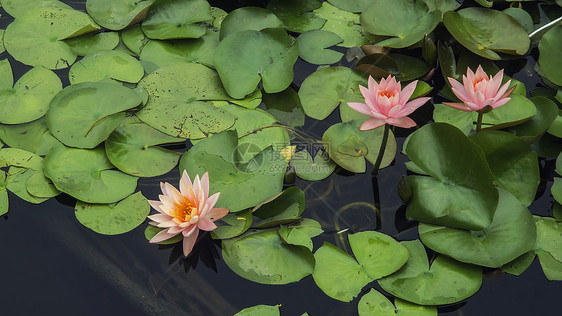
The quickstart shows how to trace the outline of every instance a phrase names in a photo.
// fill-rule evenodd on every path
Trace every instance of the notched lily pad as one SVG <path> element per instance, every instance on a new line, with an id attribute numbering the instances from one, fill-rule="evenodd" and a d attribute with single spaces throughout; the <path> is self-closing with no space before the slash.
<path id="1" fill-rule="evenodd" d="M 104 32 L 102 33 L 90 33 L 80 36 L 65 40 L 64 42 L 71 47 L 72 50 L 79 56 L 84 56 L 96 53 L 103 51 L 113 50 L 119 43 L 119 34 L 116 32 Z"/>
<path id="2" fill-rule="evenodd" d="M 249 6 L 245 7 L 242 7 L 232 11 L 226 16 L 221 25 L 220 32 L 220 41 L 230 35 L 240 31 L 249 30 L 259 31 L 266 28 L 283 28 L 283 22 L 277 18 L 277 16 L 267 9 L 256 7 Z"/>
<path id="3" fill-rule="evenodd" d="M 423 306 L 410 303 L 397 298 L 394 300 L 394 304 L 379 292 L 372 288 L 369 292 L 362 297 L 358 304 L 358 310 L 359 316 L 393 316 L 397 315 L 402 316 L 437 316 L 437 309 L 433 306 Z"/>
<path id="4" fill-rule="evenodd" d="M 320 65 L 325 64 L 332 64 L 338 62 L 343 57 L 343 53 L 332 50 L 326 49 L 343 41 L 337 34 L 323 30 L 312 30 L 302 34 L 297 38 L 297 42 L 299 51 L 299 56 L 307 62 Z"/>
<path id="5" fill-rule="evenodd" d="M 168 39 L 197 38 L 206 33 L 206 26 L 204 22 L 211 20 L 211 8 L 209 4 L 206 0 L 155 0 L 149 10 L 146 18 L 142 24 L 142 28 L 147 37 L 154 39 Z"/>
<path id="6" fill-rule="evenodd" d="M 71 67 L 69 73 L 69 79 L 71 84 L 75 84 L 85 82 L 95 82 L 107 79 L 111 79 L 124 82 L 132 83 L 136 83 L 141 80 L 144 74 L 144 68 L 137 59 L 125 53 L 117 51 L 104 51 L 86 56 Z"/>
<path id="7" fill-rule="evenodd" d="M 120 0 L 87 0 L 86 5 L 86 9 L 88 13 L 97 23 L 106 28 L 112 30 L 120 30 L 128 26 L 142 21 L 145 17 L 150 6 L 155 0 L 142 0 L 138 1 Z"/>

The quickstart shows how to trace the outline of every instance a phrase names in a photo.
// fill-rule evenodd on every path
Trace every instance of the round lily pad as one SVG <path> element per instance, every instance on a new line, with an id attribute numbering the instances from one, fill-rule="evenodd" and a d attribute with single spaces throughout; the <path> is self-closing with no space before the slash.
<path id="1" fill-rule="evenodd" d="M 32 195 L 27 189 L 26 184 L 29 179 L 43 171 L 39 170 L 40 171 L 19 167 L 13 167 L 8 168 L 6 183 L 6 187 L 10 192 L 15 194 L 20 198 L 30 203 L 39 204 L 49 199 L 49 197 L 40 197 Z"/>
<path id="2" fill-rule="evenodd" d="M 219 220 L 215 222 L 217 228 L 211 232 L 212 239 L 227 239 L 236 237 L 242 234 L 248 230 L 252 224 L 252 213 L 250 209 L 244 211 L 236 213 L 230 213 L 223 217 Z"/>
<path id="3" fill-rule="evenodd" d="M 408 259 L 408 251 L 406 248 L 391 237 L 382 233 L 374 231 L 366 231 L 348 235 L 350 245 L 354 255 L 358 261 L 372 279 L 378 279 L 393 273 L 402 267 Z"/>
<path id="4" fill-rule="evenodd" d="M 450 11 L 445 13 L 443 17 L 444 24 L 449 32 L 464 46 L 476 54 L 489 59 L 496 60 L 502 59 L 496 52 L 518 55 L 522 55 L 526 53 L 529 48 L 530 40 L 523 26 L 512 17 L 500 11 L 484 8 L 472 7 L 456 11 Z"/>
<path id="5" fill-rule="evenodd" d="M 548 79 L 557 85 L 562 86 L 562 62 L 559 57 L 559 53 L 562 49 L 562 44 L 560 40 L 562 37 L 562 24 L 551 29 L 546 33 L 543 36 L 538 46 L 540 55 L 539 56 L 538 62 L 543 72 Z"/>
<path id="6" fill-rule="evenodd" d="M 123 199 L 134 192 L 137 184 L 137 178 L 113 169 L 114 167 L 105 155 L 105 151 L 101 148 L 90 150 L 85 149 L 69 148 L 63 146 L 52 149 L 45 158 L 44 165 L 44 171 L 46 176 L 51 179 L 57 189 L 74 197 L 79 200 L 90 203 L 113 203 Z"/>
<path id="7" fill-rule="evenodd" d="M 74 37 L 64 41 L 78 56 L 84 56 L 100 52 L 101 51 L 112 50 L 118 46 L 119 42 L 119 34 L 116 32 L 104 32 L 102 33 L 90 33 L 82 35 L 83 36 Z"/>
<path id="8" fill-rule="evenodd" d="M 112 164 L 116 166 L 119 170 L 132 175 L 142 177 L 151 177 L 161 175 L 166 173 L 173 169 L 177 164 L 181 153 L 155 146 L 161 144 L 182 142 L 186 139 L 177 138 L 164 134 L 142 122 L 135 117 L 129 117 L 110 135 L 106 142 L 105 149 L 107 155 Z"/>
<path id="9" fill-rule="evenodd" d="M 255 282 L 263 284 L 284 284 L 296 282 L 309 275 L 314 271 L 314 258 L 311 252 L 305 247 L 285 244 L 280 237 L 276 229 L 264 231 L 248 233 L 239 237 L 222 241 L 222 257 L 226 264 L 237 274 L 242 277 Z"/>
<path id="10" fill-rule="evenodd" d="M 320 120 L 325 119 L 339 104 L 347 108 L 347 102 L 364 102 L 364 99 L 359 90 L 359 85 L 367 86 L 367 80 L 361 74 L 346 67 L 331 67 L 318 70 L 306 78 L 302 84 L 299 91 L 299 95 L 305 114 L 313 118 Z"/>
<path id="11" fill-rule="evenodd" d="M 327 1 L 324 1 L 321 7 L 313 11 L 315 18 L 320 18 L 326 20 L 321 29 L 322 30 L 329 31 L 336 34 L 343 39 L 342 43 L 338 44 L 338 46 L 347 47 L 347 48 L 359 46 L 370 43 L 366 37 L 360 24 L 360 15 L 343 10 L 340 9 L 334 6 Z"/>
<path id="12" fill-rule="evenodd" d="M 536 230 L 532 216 L 528 209 L 512 194 L 504 190 L 500 190 L 500 197 L 498 206 L 491 224 L 485 229 L 481 231 L 473 231 L 456 229 L 419 223 L 419 233 L 421 241 L 430 248 L 436 251 L 447 255 L 459 261 L 488 267 L 497 268 L 515 259 L 534 248 L 536 236 Z"/>
<path id="13" fill-rule="evenodd" d="M 140 55 L 142 50 L 146 44 L 152 41 L 146 37 L 140 25 L 136 25 L 125 29 L 120 32 L 121 36 L 121 41 L 122 39 L 124 45 L 134 53 L 137 55 Z"/>
<path id="14" fill-rule="evenodd" d="M 362 297 L 358 304 L 358 310 L 359 316 L 433 316 L 437 316 L 437 309 L 433 306 L 423 306 L 410 303 L 399 299 L 395 299 L 394 304 L 378 291 L 372 289 Z"/>
<path id="15" fill-rule="evenodd" d="M 234 98 L 240 99 L 253 92 L 261 80 L 265 91 L 269 93 L 281 92 L 289 86 L 293 79 L 293 67 L 298 57 L 298 51 L 293 38 L 283 30 L 273 28 L 260 31 L 249 30 L 237 32 L 224 39 L 217 48 L 214 59 L 214 64 L 228 94 Z"/>
<path id="16" fill-rule="evenodd" d="M 407 213 L 409 217 L 425 222 L 434 224 L 465 229 L 480 230 L 485 229 L 491 222 L 498 203 L 498 192 L 492 183 L 493 176 L 481 148 L 473 142 L 459 130 L 451 125 L 443 123 L 432 123 L 424 126 L 411 135 L 404 150 L 413 163 L 432 177 L 418 176 L 409 176 L 408 181 L 411 186 L 413 194 L 411 202 L 408 204 Z"/>
<path id="17" fill-rule="evenodd" d="M 242 7 L 232 11 L 226 16 L 221 25 L 220 32 L 220 41 L 230 35 L 240 31 L 249 30 L 259 31 L 266 28 L 283 28 L 283 22 L 275 15 L 270 10 L 258 7 L 246 6 L 248 7 Z"/>
<path id="18" fill-rule="evenodd" d="M 304 192 L 297 187 L 290 187 L 272 201 L 261 206 L 256 210 L 253 213 L 257 220 L 253 220 L 252 228 L 268 228 L 290 223 L 299 219 L 305 207 L 305 197 Z"/>
<path id="19" fill-rule="evenodd" d="M 480 267 L 459 262 L 444 256 L 437 256 L 430 266 L 424 247 L 419 240 L 400 242 L 409 250 L 409 258 L 405 265 L 395 273 L 391 275 L 378 280 L 379 285 L 387 292 L 401 299 L 420 305 L 436 305 L 451 304 L 460 301 L 469 297 L 478 291 L 482 282 L 482 270 Z"/>
<path id="20" fill-rule="evenodd" d="M 383 132 L 383 128 L 379 128 L 360 132 L 359 128 L 363 121 L 359 120 L 354 120 L 349 122 L 339 123 L 331 126 L 324 134 L 322 140 L 330 158 L 336 163 L 347 170 L 358 173 L 362 173 L 366 171 L 366 166 L 365 159 L 374 164 L 377 159 L 382 140 Z M 381 164 L 380 168 L 384 168 L 390 164 L 396 155 L 396 143 L 393 133 L 390 131 L 388 140 Z"/>
<path id="21" fill-rule="evenodd" d="M 249 307 L 242 310 L 234 315 L 235 316 L 278 316 L 280 315 L 279 306 L 277 305 L 273 306 L 263 305 L 256 305 L 258 306 Z"/>
<path id="22" fill-rule="evenodd" d="M 212 17 L 210 12 L 211 8 L 209 4 L 206 0 L 155 0 L 149 10 L 146 18 L 142 24 L 142 28 L 147 37 L 154 39 L 169 39 L 192 38 L 197 38 L 206 33 L 206 27 L 203 22 L 210 20 Z"/>
<path id="23" fill-rule="evenodd" d="M 2 170 L 0 170 L 0 216 L 1 216 L 7 213 L 9 209 L 9 201 L 7 192 L 6 187 L 6 173 Z"/>
<path id="24" fill-rule="evenodd" d="M 322 149 L 318 151 L 313 158 L 306 149 L 297 152 L 293 155 L 290 161 L 290 165 L 294 167 L 296 175 L 302 179 L 310 181 L 319 181 L 324 179 L 331 175 L 335 169 L 336 165 L 329 157 L 328 153 Z"/>
<path id="25" fill-rule="evenodd" d="M 120 125 L 125 116 L 124 111 L 140 104 L 142 99 L 132 90 L 119 84 L 102 82 L 89 82 L 69 86 L 62 90 L 52 101 L 46 118 L 50 131 L 59 141 L 68 146 L 82 148 L 94 148 L 106 139 L 116 127 Z"/>
<path id="26" fill-rule="evenodd" d="M 562 250 L 560 246 L 562 233 L 562 223 L 557 222 L 555 218 L 534 216 L 537 232 L 537 238 L 535 250 L 539 258 L 541 266 L 546 277 L 550 280 L 562 280 Z"/>
<path id="27" fill-rule="evenodd" d="M 58 76 L 51 71 L 42 67 L 35 67 L 30 70 L 15 83 L 13 89 L 9 88 L 0 90 L 0 123 L 7 124 L 18 124 L 31 122 L 45 115 L 49 108 L 49 104 L 53 98 L 62 88 L 62 84 Z"/>
<path id="28" fill-rule="evenodd" d="M 86 9 L 89 15 L 99 24 L 105 28 L 112 30 L 120 30 L 128 26 L 142 21 L 146 16 L 148 9 L 155 0 L 142 0 L 138 1 L 120 0 L 87 0 L 86 5 Z"/>
<path id="29" fill-rule="evenodd" d="M 235 131 L 227 131 L 212 136 L 199 142 L 186 152 L 180 161 L 180 170 L 186 170 L 190 175 L 209 173 L 210 181 L 210 193 L 221 192 L 217 207 L 227 207 L 234 213 L 259 204 L 278 194 L 282 191 L 284 175 L 286 170 L 287 162 L 272 147 L 268 147 L 264 150 L 256 154 L 246 163 L 240 163 L 235 152 L 254 147 L 244 145 L 238 148 L 238 137 Z M 244 199 L 239 198 L 244 195 Z"/>
<path id="30" fill-rule="evenodd" d="M 12 125 L 4 124 L 0 125 L 0 138 L 4 143 L 13 148 L 17 148 L 32 152 L 36 152 L 36 151 L 43 140 L 44 134 L 48 132 L 48 128 L 44 117 L 28 123 Z"/>
<path id="31" fill-rule="evenodd" d="M 281 124 L 292 127 L 304 126 L 305 117 L 300 99 L 296 91 L 290 87 L 281 92 L 272 94 L 267 93 L 263 93 L 263 105 L 265 110 L 274 117 Z"/>
<path id="32" fill-rule="evenodd" d="M 559 111 L 558 107 L 554 101 L 542 96 L 537 96 L 529 98 L 534 104 L 536 108 L 536 115 L 529 120 L 522 124 L 520 124 L 510 128 L 509 130 L 513 132 L 519 137 L 529 143 L 533 143 L 539 139 L 549 128 L 556 119 L 558 117 Z"/>
<path id="33" fill-rule="evenodd" d="M 52 69 L 60 69 L 68 67 L 73 64 L 76 59 L 76 54 L 69 45 L 65 44 L 62 40 L 82 35 L 90 32 L 99 30 L 99 26 L 85 13 L 71 9 L 46 7 L 48 8 L 34 9 L 29 11 L 17 19 L 7 27 L 4 36 L 4 44 L 7 51 L 17 60 L 25 64 L 33 66 L 42 66 Z"/>
<path id="34" fill-rule="evenodd" d="M 311 30 L 300 35 L 297 39 L 298 48 L 299 52 L 299 56 L 307 62 L 320 65 L 325 64 L 332 64 L 338 62 L 343 57 L 343 53 L 332 50 L 324 49 L 337 44 L 343 41 L 337 34 L 323 30 Z"/>
<path id="35" fill-rule="evenodd" d="M 366 31 L 372 34 L 389 37 L 376 43 L 377 46 L 381 46 L 397 48 L 407 47 L 421 40 L 435 28 L 440 21 L 441 15 L 439 11 L 430 12 L 426 4 L 422 1 L 400 0 L 375 0 L 361 15 L 361 24 Z"/>
<path id="36" fill-rule="evenodd" d="M 17 18 L 23 15 L 31 10 L 38 8 L 45 8 L 49 7 L 58 8 L 72 9 L 70 6 L 58 0 L 2 0 L 2 8 L 9 14 L 13 17 Z"/>
<path id="37" fill-rule="evenodd" d="M 94 82 L 109 79 L 131 83 L 136 83 L 141 80 L 144 74 L 144 68 L 137 59 L 125 53 L 117 51 L 104 51 L 86 56 L 71 67 L 69 73 L 69 79 L 71 84 L 75 84 L 85 82 Z"/>
<path id="38" fill-rule="evenodd" d="M 150 206 L 147 200 L 140 191 L 115 204 L 90 204 L 78 201 L 75 207 L 75 215 L 79 222 L 83 225 L 98 233 L 106 235 L 115 235 L 125 233 L 135 228 L 143 223 L 150 211 Z"/>
<path id="39" fill-rule="evenodd" d="M 277 17 L 283 21 L 284 27 L 286 29 L 293 32 L 302 33 L 311 30 L 320 29 L 326 21 L 325 19 L 315 16 L 315 13 L 311 12 L 310 11 L 320 8 L 322 4 L 319 0 L 270 0 L 267 5 L 266 8 L 274 13 Z"/>

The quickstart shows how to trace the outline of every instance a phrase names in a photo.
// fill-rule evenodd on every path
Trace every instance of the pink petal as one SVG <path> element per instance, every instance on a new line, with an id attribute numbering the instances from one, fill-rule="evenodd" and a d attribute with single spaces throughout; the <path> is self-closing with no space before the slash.
<path id="1" fill-rule="evenodd" d="M 210 196 L 206 201 L 206 205 L 208 205 L 209 209 L 209 210 L 213 209 L 218 200 L 220 196 L 220 192 L 218 192 Z"/>
<path id="2" fill-rule="evenodd" d="M 368 89 L 374 94 L 379 88 L 379 84 L 377 84 L 377 83 L 372 76 L 369 76 L 368 81 Z"/>
<path id="3" fill-rule="evenodd" d="M 443 102 L 443 104 L 456 109 L 469 112 L 473 111 L 475 111 L 466 105 L 467 104 L 461 103 L 457 103 Z"/>
<path id="4" fill-rule="evenodd" d="M 175 187 L 168 183 L 165 183 L 166 190 L 168 194 L 166 195 L 172 198 L 176 202 L 181 202 L 183 198 L 183 196 Z"/>
<path id="5" fill-rule="evenodd" d="M 159 243 L 159 242 L 167 240 L 177 235 L 178 234 L 170 234 L 165 230 L 163 230 L 161 231 L 151 238 L 149 242 L 152 243 Z"/>
<path id="6" fill-rule="evenodd" d="M 400 93 L 400 97 L 399 104 L 405 104 L 410 98 L 415 90 L 418 80 L 415 80 L 406 86 Z"/>
<path id="7" fill-rule="evenodd" d="M 229 209 L 225 208 L 213 208 L 212 210 L 207 213 L 205 217 L 213 221 L 215 221 L 225 216 L 229 213 Z"/>
<path id="8" fill-rule="evenodd" d="M 391 124 L 398 127 L 406 128 L 410 128 L 413 127 L 417 125 L 413 120 L 408 117 L 400 117 L 402 118 L 398 118 L 395 123 Z"/>
<path id="9" fill-rule="evenodd" d="M 161 222 L 156 225 L 157 227 L 162 228 L 168 228 L 173 227 L 178 225 L 177 223 L 172 220 L 168 220 L 170 221 Z"/>
<path id="10" fill-rule="evenodd" d="M 509 96 L 516 86 L 513 87 L 509 92 L 509 94 L 507 91 L 511 80 L 510 80 L 504 84 L 498 91 L 494 99 L 494 103 L 501 99 L 501 98 Z"/>
<path id="11" fill-rule="evenodd" d="M 161 207 L 162 206 L 162 202 L 159 201 L 149 200 L 148 201 L 152 208 L 161 213 L 169 215 L 168 213 L 164 211 Z"/>
<path id="12" fill-rule="evenodd" d="M 428 97 L 421 97 L 413 100 L 405 104 L 401 111 L 397 113 L 398 114 L 394 117 L 403 117 L 407 116 L 423 105 L 432 98 Z"/>
<path id="13" fill-rule="evenodd" d="M 173 217 L 166 214 L 161 214 L 161 213 L 159 214 L 155 214 L 148 216 L 148 218 L 154 221 L 159 223 L 162 222 L 170 221 Z"/>
<path id="14" fill-rule="evenodd" d="M 386 124 L 386 122 L 385 121 L 381 119 L 372 118 L 367 120 L 360 126 L 360 130 L 369 130 L 377 128 Z"/>
<path id="15" fill-rule="evenodd" d="M 209 196 L 209 187 L 210 185 L 208 172 L 205 172 L 201 179 L 201 187 L 203 190 L 203 194 L 205 198 Z"/>
<path id="16" fill-rule="evenodd" d="M 166 183 L 164 182 L 160 182 L 160 187 L 163 195 L 168 195 L 167 192 L 166 187 Z"/>
<path id="17" fill-rule="evenodd" d="M 183 227 L 181 227 L 177 225 L 174 226 L 169 228 L 168 231 L 169 234 L 173 234 L 176 235 L 182 232 L 185 228 Z"/>
<path id="18" fill-rule="evenodd" d="M 370 115 L 371 111 L 371 109 L 365 103 L 361 103 L 349 102 L 351 103 L 347 103 L 347 105 L 356 111 L 363 114 Z"/>
<path id="19" fill-rule="evenodd" d="M 469 98 L 466 91 L 464 86 L 461 83 L 454 79 L 449 77 L 449 81 L 451 85 L 453 93 L 462 101 L 465 102 L 469 101 Z"/>
<path id="20" fill-rule="evenodd" d="M 180 180 L 180 191 L 182 195 L 187 196 L 188 194 L 188 188 L 193 186 L 193 185 L 186 170 L 184 170 L 182 176 Z"/>
<path id="21" fill-rule="evenodd" d="M 503 76 L 503 69 L 501 69 L 491 80 L 488 84 L 488 85 L 486 89 L 486 95 L 488 98 L 492 97 L 492 98 L 496 96 L 499 88 L 501 84 Z"/>
<path id="22" fill-rule="evenodd" d="M 484 71 L 481 65 L 479 65 L 476 71 L 475 76 L 475 77 L 480 78 L 478 77 L 483 77 L 488 78 L 488 76 Z"/>
<path id="23" fill-rule="evenodd" d="M 396 114 L 400 112 L 402 109 L 402 105 L 398 104 L 391 108 L 388 112 L 388 117 L 397 117 L 397 115 Z"/>
<path id="24" fill-rule="evenodd" d="M 182 231 L 182 233 L 184 237 L 188 237 L 192 235 L 194 232 L 200 230 L 197 227 L 197 225 L 192 225 L 186 228 L 186 229 Z"/>
<path id="25" fill-rule="evenodd" d="M 198 233 L 198 229 L 196 232 L 189 236 L 183 238 L 183 252 L 184 256 L 188 256 L 189 254 L 192 250 L 197 239 Z"/>
<path id="26" fill-rule="evenodd" d="M 206 218 L 202 218 L 198 221 L 197 226 L 198 228 L 205 231 L 211 231 L 217 228 L 217 227 L 210 219 Z"/>
<path id="27" fill-rule="evenodd" d="M 508 97 L 505 98 L 503 98 L 492 104 L 491 103 L 492 108 L 497 108 L 505 104 L 512 99 Z"/>
<path id="28" fill-rule="evenodd" d="M 361 93 L 365 99 L 373 99 L 374 97 L 374 95 L 372 91 L 367 88 L 363 87 L 364 86 L 359 85 L 359 88 Z"/>

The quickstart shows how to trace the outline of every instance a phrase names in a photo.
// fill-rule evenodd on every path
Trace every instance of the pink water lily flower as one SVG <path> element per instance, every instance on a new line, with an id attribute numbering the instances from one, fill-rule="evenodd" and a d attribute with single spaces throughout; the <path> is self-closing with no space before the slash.
<path id="1" fill-rule="evenodd" d="M 370 75 L 368 81 L 368 88 L 359 85 L 361 93 L 365 99 L 365 103 L 346 103 L 354 110 L 373 117 L 364 122 L 360 127 L 360 130 L 367 130 L 374 129 L 387 124 L 405 128 L 416 126 L 415 122 L 407 116 L 424 104 L 431 98 L 427 97 L 417 98 L 408 102 L 416 87 L 417 81 L 412 82 L 402 89 L 400 84 L 393 76 L 389 75 L 385 81 L 384 77 L 378 84 Z"/>
<path id="2" fill-rule="evenodd" d="M 181 233 L 183 236 L 183 252 L 186 257 L 191 252 L 199 234 L 199 229 L 206 231 L 211 231 L 218 227 L 214 223 L 214 221 L 223 217 L 228 214 L 229 209 L 223 208 L 214 208 L 221 193 L 216 193 L 209 197 L 209 177 L 207 172 L 200 178 L 197 174 L 193 183 L 184 169 L 179 185 L 180 187 L 179 191 L 173 186 L 166 182 L 160 184 L 163 195 L 159 195 L 160 201 L 149 200 L 150 205 L 160 213 L 148 216 L 148 218 L 154 221 L 149 224 L 165 229 L 155 235 L 150 241 L 150 243 L 158 243 L 169 239 Z"/>
<path id="3" fill-rule="evenodd" d="M 511 80 L 507 81 L 504 85 L 500 87 L 503 77 L 503 68 L 493 77 L 486 74 L 479 64 L 475 74 L 470 68 L 467 68 L 467 74 L 463 76 L 463 84 L 452 78 L 448 77 L 453 93 L 464 103 L 444 103 L 444 104 L 457 109 L 465 111 L 479 111 L 483 109 L 487 112 L 490 108 L 484 109 L 488 106 L 493 109 L 502 106 L 510 100 L 509 96 L 515 88 L 515 86 L 508 90 Z"/>

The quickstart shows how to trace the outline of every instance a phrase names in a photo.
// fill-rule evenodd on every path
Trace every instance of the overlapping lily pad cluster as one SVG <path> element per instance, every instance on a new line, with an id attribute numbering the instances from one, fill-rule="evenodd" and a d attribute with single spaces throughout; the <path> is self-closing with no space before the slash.
<path id="1" fill-rule="evenodd" d="M 216 206 L 231 209 L 211 236 L 222 240 L 223 259 L 237 275 L 264 284 L 287 284 L 311 275 L 318 286 L 329 296 L 342 301 L 351 301 L 373 280 L 396 298 L 393 304 L 375 289 L 362 296 L 358 308 L 361 315 L 395 314 L 436 315 L 435 306 L 461 301 L 480 289 L 483 267 L 498 268 L 513 274 L 522 274 L 537 254 L 546 276 L 552 280 L 562 280 L 562 206 L 554 204 L 554 217 L 533 216 L 527 207 L 534 201 L 540 179 L 538 157 L 553 158 L 560 154 L 562 85 L 562 25 L 557 25 L 562 9 L 553 2 L 476 1 L 482 6 L 464 6 L 453 0 L 287 0 L 251 1 L 229 13 L 202 0 L 87 0 L 85 13 L 57 0 L 1 0 L 4 10 L 14 18 L 3 33 L 3 47 L 14 60 L 31 67 L 14 85 L 9 59 L 0 60 L 0 148 L 0 215 L 8 212 L 8 191 L 31 203 L 40 203 L 62 192 L 76 199 L 76 218 L 85 226 L 101 234 L 123 234 L 144 222 L 150 208 L 144 196 L 136 191 L 138 178 L 162 176 L 178 166 L 193 176 L 208 172 L 211 193 L 222 192 Z M 411 99 L 427 95 L 435 100 L 432 121 L 412 133 L 403 146 L 411 173 L 401 187 L 409 218 L 419 221 L 419 239 L 399 242 L 382 232 L 368 231 L 347 235 L 353 256 L 327 242 L 316 250 L 311 239 L 323 233 L 324 226 L 305 216 L 305 193 L 296 186 L 283 188 L 288 165 L 302 180 L 321 181 L 336 169 L 364 174 L 368 161 L 375 164 L 382 141 L 382 128 L 360 131 L 359 127 L 369 116 L 352 110 L 346 103 L 364 102 L 358 85 L 367 86 L 368 74 L 377 79 L 393 75 L 404 84 L 419 79 Z M 439 104 L 438 100 L 458 102 L 447 78 L 461 79 L 468 67 L 474 70 L 480 65 L 493 76 L 511 60 L 531 60 L 539 54 L 535 69 L 523 63 L 522 71 L 541 76 L 540 88 L 528 87 L 511 77 L 512 100 L 484 115 L 483 130 L 475 133 L 478 113 L 462 111 Z M 291 145 L 306 117 L 324 121 L 338 106 L 341 121 L 329 127 L 321 138 L 326 149 L 294 151 Z M 298 59 L 319 67 L 301 83 L 295 82 L 293 68 Z M 388 167 L 396 156 L 397 143 L 391 131 L 380 167 Z M 278 313 L 278 308 L 262 306 L 243 312 L 247 314 Z M 557 177 L 551 190 L 555 199 L 562 203 L 562 182 Z M 194 144 L 185 153 L 166 149 L 166 144 Z M 150 239 L 161 230 L 150 225 L 145 232 Z M 440 254 L 429 262 L 426 247 Z M 66 87 L 54 71 L 69 79 Z M 439 92 L 429 85 L 442 82 Z M 162 243 L 178 242 L 180 235 Z M 556 171 L 562 173 L 560 157 Z"/>

